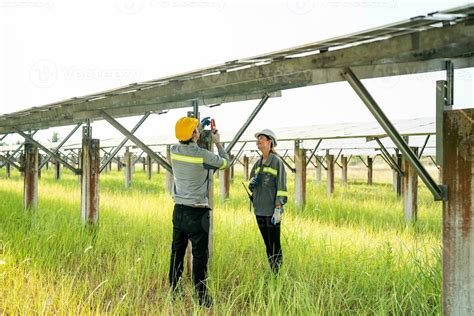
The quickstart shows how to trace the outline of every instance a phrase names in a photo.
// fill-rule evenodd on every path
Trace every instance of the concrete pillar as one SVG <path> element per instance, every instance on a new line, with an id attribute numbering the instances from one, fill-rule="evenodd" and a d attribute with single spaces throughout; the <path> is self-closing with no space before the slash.
<path id="1" fill-rule="evenodd" d="M 81 177 L 81 217 L 83 224 L 87 224 L 94 225 L 98 223 L 99 215 L 99 190 L 100 162 L 100 141 L 97 139 L 83 138 L 82 142 L 81 165 L 82 172 Z"/>
<path id="2" fill-rule="evenodd" d="M 392 170 L 392 185 L 394 192 L 397 192 L 397 184 L 398 174 L 396 170 Z M 395 155 L 391 155 L 392 159 L 395 161 L 397 161 L 397 156 Z"/>
<path id="3" fill-rule="evenodd" d="M 341 157 L 342 173 L 342 182 L 343 186 L 346 186 L 347 184 L 347 168 L 348 164 L 347 157 L 346 157 L 342 155 Z"/>
<path id="4" fill-rule="evenodd" d="M 474 309 L 474 185 L 474 125 L 474 109 L 464 109 L 460 110 L 444 111 L 443 167 L 443 180 L 448 189 L 448 201 L 443 203 L 443 278 L 443 314 L 448 315 L 473 315 Z"/>
<path id="5" fill-rule="evenodd" d="M 219 176 L 220 180 L 220 201 L 223 202 L 227 199 L 229 198 L 230 183 L 231 173 L 230 168 L 227 168 L 223 170 L 220 170 Z"/>
<path id="6" fill-rule="evenodd" d="M 77 168 L 80 169 L 82 169 L 82 149 L 79 149 L 78 152 L 78 164 Z M 78 175 L 78 182 L 81 183 L 82 181 L 82 176 L 80 175 Z"/>
<path id="7" fill-rule="evenodd" d="M 6 177 L 7 179 L 11 177 L 11 168 L 10 163 L 7 162 L 5 166 L 6 170 Z"/>
<path id="8" fill-rule="evenodd" d="M 134 174 L 135 172 L 136 163 L 135 161 L 136 159 L 135 154 L 131 153 L 130 154 L 130 160 L 131 170 L 131 174 Z"/>
<path id="9" fill-rule="evenodd" d="M 295 167 L 296 171 L 295 176 L 295 202 L 296 206 L 301 207 L 305 206 L 306 200 L 306 157 L 306 150 L 301 148 L 300 147 L 300 141 L 296 140 L 295 143 L 294 157 L 295 159 Z"/>
<path id="10" fill-rule="evenodd" d="M 5 165 L 6 171 L 6 177 L 7 179 L 11 177 L 11 166 L 9 162 L 7 161 Z M 10 158 L 9 152 L 7 152 L 6 155 L 7 158 Z"/>
<path id="11" fill-rule="evenodd" d="M 119 173 L 122 169 L 122 162 L 120 157 L 119 156 L 115 157 L 117 158 L 117 171 L 119 171 Z"/>
<path id="12" fill-rule="evenodd" d="M 443 278 L 442 292 L 443 310 L 444 315 L 473 315 L 474 309 L 474 185 L 474 109 L 453 110 L 444 112 L 443 167 L 443 180 L 448 189 L 448 201 L 443 203 Z"/>
<path id="13" fill-rule="evenodd" d="M 417 201 L 418 181 L 418 177 L 416 172 L 413 167 L 407 160 L 403 159 L 403 169 L 404 173 L 403 182 L 403 197 L 404 213 L 404 217 L 405 221 L 417 221 Z M 418 149 L 416 148 L 412 148 L 416 156 Z"/>
<path id="14" fill-rule="evenodd" d="M 249 179 L 249 157 L 248 157 L 244 155 L 243 160 L 243 175 L 244 181 L 248 181 Z"/>
<path id="15" fill-rule="evenodd" d="M 402 176 L 397 173 L 397 188 L 396 193 L 398 197 L 401 197 L 403 188 L 402 182 L 403 178 L 403 176 Z M 396 161 L 399 166 L 402 166 L 402 160 L 403 162 L 402 156 L 401 154 L 397 154 L 397 158 Z"/>
<path id="16" fill-rule="evenodd" d="M 147 155 L 146 160 L 147 169 L 146 167 L 147 172 L 147 176 L 148 180 L 151 180 L 152 178 L 152 159 L 150 155 Z"/>
<path id="17" fill-rule="evenodd" d="M 329 196 L 333 194 L 335 185 L 334 165 L 334 155 L 327 154 L 326 156 L 327 174 L 327 195 Z"/>
<path id="18" fill-rule="evenodd" d="M 318 185 L 321 185 L 322 181 L 322 170 L 323 168 L 321 163 L 317 159 L 316 176 L 316 181 Z M 320 157 L 319 157 L 320 159 L 322 158 Z"/>
<path id="19" fill-rule="evenodd" d="M 33 144 L 26 142 L 24 146 L 25 153 L 24 168 L 24 210 L 36 210 L 38 205 L 38 148 Z"/>
<path id="20" fill-rule="evenodd" d="M 234 164 L 229 168 L 230 170 L 230 183 L 233 183 L 234 177 L 234 165 L 236 164 Z M 230 155 L 230 159 L 231 161 L 233 160 L 235 156 L 234 155 Z"/>
<path id="21" fill-rule="evenodd" d="M 43 157 L 41 154 L 38 154 L 38 175 L 38 179 L 41 179 L 41 173 L 42 175 L 41 168 L 39 168 L 40 164 L 41 165 Z"/>
<path id="22" fill-rule="evenodd" d="M 124 155 L 124 160 L 125 166 L 124 170 L 125 182 L 125 188 L 129 188 L 131 186 L 132 178 L 132 153 L 130 152 L 128 146 Z"/>
<path id="23" fill-rule="evenodd" d="M 102 172 L 104 173 L 108 173 L 109 172 L 108 168 L 109 169 L 108 163 L 103 170 Z M 109 154 L 108 156 L 108 154 L 105 154 L 103 158 L 103 160 L 108 159 Z"/>
<path id="24" fill-rule="evenodd" d="M 54 163 L 55 179 L 58 180 L 60 179 L 61 175 L 61 165 L 59 161 L 57 160 L 55 160 Z"/>
<path id="25" fill-rule="evenodd" d="M 19 159 L 20 166 L 23 168 L 20 170 L 21 177 L 24 177 L 25 173 L 24 172 L 24 167 L 26 163 L 26 159 L 24 151 L 20 154 Z"/>
<path id="26" fill-rule="evenodd" d="M 173 174 L 169 173 L 171 172 L 166 171 L 166 178 L 165 182 L 166 192 L 170 193 L 171 194 L 173 190 L 174 182 Z M 167 145 L 166 154 L 168 163 L 172 164 L 171 163 L 171 160 L 170 145 Z"/>
<path id="27" fill-rule="evenodd" d="M 367 157 L 367 163 L 368 175 L 368 179 L 367 181 L 368 185 L 372 185 L 373 183 L 373 158 L 371 157 Z"/>

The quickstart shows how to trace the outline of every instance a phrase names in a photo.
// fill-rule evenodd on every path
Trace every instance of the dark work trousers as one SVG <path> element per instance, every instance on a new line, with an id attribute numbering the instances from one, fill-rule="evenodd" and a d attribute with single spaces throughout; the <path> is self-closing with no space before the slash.
<path id="1" fill-rule="evenodd" d="M 206 289 L 205 281 L 207 274 L 207 266 L 209 254 L 208 250 L 209 232 L 210 221 L 209 212 L 210 208 L 197 208 L 183 205 L 175 204 L 173 215 L 173 236 L 170 265 L 169 280 L 174 291 L 183 272 L 183 263 L 188 241 L 190 239 L 192 244 L 193 266 L 193 280 L 195 288 L 199 295 L 206 295 Z"/>
<path id="2" fill-rule="evenodd" d="M 257 214 L 256 218 L 258 226 L 264 241 L 266 247 L 266 251 L 268 259 L 270 266 L 274 273 L 278 273 L 283 260 L 283 257 L 280 240 L 280 223 L 273 225 L 271 222 L 271 216 L 258 216 Z"/>

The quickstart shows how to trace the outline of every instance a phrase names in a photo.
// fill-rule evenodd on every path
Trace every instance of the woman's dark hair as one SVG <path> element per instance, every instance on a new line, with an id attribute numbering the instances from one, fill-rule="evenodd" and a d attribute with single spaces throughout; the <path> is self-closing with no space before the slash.
<path id="1" fill-rule="evenodd" d="M 270 149 L 270 153 L 277 154 L 274 148 L 274 143 L 272 138 L 264 134 L 260 134 L 264 136 L 265 136 L 266 139 L 271 141 Z"/>

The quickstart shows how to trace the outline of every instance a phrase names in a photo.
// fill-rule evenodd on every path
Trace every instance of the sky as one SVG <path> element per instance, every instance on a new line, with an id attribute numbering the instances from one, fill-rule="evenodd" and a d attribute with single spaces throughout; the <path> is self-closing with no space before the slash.
<path id="1" fill-rule="evenodd" d="M 350 0 L 332 1 L 321 0 L 243 1 L 221 0 L 135 0 L 72 1 L 68 0 L 0 0 L 0 115 L 69 98 L 97 92 L 145 80 L 149 80 L 286 48 L 380 26 L 436 11 L 464 5 L 467 1 L 449 0 L 412 1 L 400 0 Z M 374 121 L 373 117 L 346 82 L 284 90 L 281 98 L 269 99 L 249 128 L 253 129 L 308 125 Z M 391 120 L 435 116 L 435 81 L 446 78 L 444 72 L 363 80 L 364 84 Z M 237 131 L 246 120 L 259 100 L 231 103 L 212 108 L 201 107 L 201 117 L 210 116 L 215 118 L 219 129 L 223 131 Z M 136 133 L 140 136 L 174 134 L 174 123 L 190 109 L 171 110 L 165 115 L 152 115 Z M 455 70 L 454 108 L 474 107 L 474 69 Z M 105 122 L 98 121 L 93 123 L 93 137 L 102 139 L 122 136 Z M 72 127 L 43 130 L 37 133 L 37 139 L 48 139 L 55 130 L 64 136 Z M 118 120 L 131 130 L 139 117 Z M 20 137 L 9 135 L 5 140 L 11 144 Z M 78 132 L 73 139 L 81 138 Z"/>

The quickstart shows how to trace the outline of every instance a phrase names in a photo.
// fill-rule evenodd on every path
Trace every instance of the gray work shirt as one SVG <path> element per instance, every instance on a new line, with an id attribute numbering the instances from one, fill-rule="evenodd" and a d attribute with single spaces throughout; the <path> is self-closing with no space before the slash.
<path id="1" fill-rule="evenodd" d="M 209 180 L 212 175 L 213 170 L 218 169 L 225 169 L 230 165 L 229 156 L 223 148 L 218 148 L 219 156 L 205 149 L 199 147 L 195 142 L 188 144 L 178 144 L 171 146 L 170 152 L 171 154 L 171 163 L 173 171 L 174 179 L 173 198 L 175 203 L 195 207 L 208 207 Z"/>
<path id="2" fill-rule="evenodd" d="M 250 177 L 257 177 L 257 185 L 253 191 L 253 205 L 255 214 L 261 216 L 272 216 L 276 205 L 278 203 L 282 205 L 286 203 L 288 194 L 286 184 L 286 173 L 284 165 L 280 158 L 274 154 L 270 153 L 266 162 L 261 165 L 262 157 L 256 162 L 251 171 Z"/>

